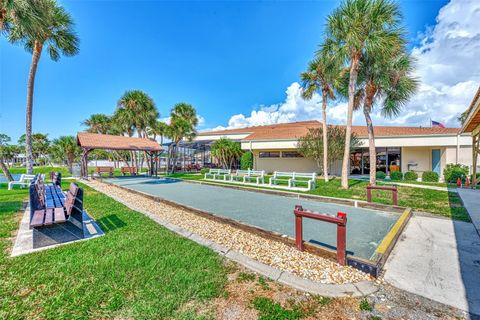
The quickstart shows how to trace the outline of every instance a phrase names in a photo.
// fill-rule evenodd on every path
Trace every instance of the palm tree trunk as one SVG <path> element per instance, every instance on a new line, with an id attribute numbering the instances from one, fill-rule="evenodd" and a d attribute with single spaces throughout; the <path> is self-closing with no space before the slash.
<path id="1" fill-rule="evenodd" d="M 33 165 L 32 142 L 32 119 L 33 103 L 34 85 L 37 68 L 40 58 L 42 50 L 43 44 L 35 41 L 33 50 L 32 59 L 29 75 L 27 89 L 26 121 L 26 164 L 27 174 L 33 174 Z"/>
<path id="2" fill-rule="evenodd" d="M 7 180 L 9 182 L 13 181 L 13 178 L 9 170 L 5 164 L 3 160 L 4 159 L 0 159 L 0 168 L 3 172 L 3 173 Z"/>
<path id="3" fill-rule="evenodd" d="M 327 129 L 328 131 L 327 122 L 327 112 L 326 114 L 327 102 L 328 92 L 325 90 L 323 90 L 322 97 L 322 117 L 323 121 L 322 125 L 323 129 L 323 170 L 325 183 L 329 181 L 328 172 L 328 134 Z"/>
<path id="4" fill-rule="evenodd" d="M 376 155 L 376 151 L 373 125 L 370 114 L 371 107 L 365 103 L 364 106 L 364 114 L 365 116 L 368 133 L 369 144 L 370 174 L 370 184 L 375 185 L 376 183 L 376 162 L 377 164 Z"/>
<path id="5" fill-rule="evenodd" d="M 341 188 L 346 189 L 350 188 L 349 187 L 348 182 L 348 172 L 350 157 L 351 131 L 352 132 L 353 109 L 354 105 L 354 97 L 356 86 L 358 74 L 358 69 L 360 56 L 355 54 L 352 58 L 350 69 L 350 74 L 348 92 L 348 100 L 347 119 L 346 130 L 345 143 L 344 156 L 342 166 Z"/>

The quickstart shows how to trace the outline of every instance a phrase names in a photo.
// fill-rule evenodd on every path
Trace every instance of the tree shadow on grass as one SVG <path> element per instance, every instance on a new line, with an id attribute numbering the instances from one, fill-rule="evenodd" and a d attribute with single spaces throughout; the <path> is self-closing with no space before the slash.
<path id="1" fill-rule="evenodd" d="M 97 220 L 98 225 L 100 226 L 103 231 L 107 233 L 108 232 L 125 227 L 127 224 L 122 220 L 115 214 L 112 214 L 105 216 Z"/>

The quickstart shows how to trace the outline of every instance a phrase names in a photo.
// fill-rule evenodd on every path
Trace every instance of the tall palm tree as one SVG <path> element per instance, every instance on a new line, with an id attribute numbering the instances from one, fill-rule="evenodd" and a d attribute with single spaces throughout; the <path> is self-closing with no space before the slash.
<path id="1" fill-rule="evenodd" d="M 76 138 L 72 136 L 62 136 L 53 140 L 52 145 L 50 151 L 51 155 L 54 160 L 62 162 L 66 162 L 70 173 L 72 173 L 72 168 L 75 161 L 79 159 L 81 152 L 80 148 L 77 144 Z"/>
<path id="2" fill-rule="evenodd" d="M 346 128 L 346 138 L 342 169 L 341 187 L 348 189 L 348 171 L 350 156 L 350 142 L 352 130 L 352 122 L 358 73 L 360 65 L 360 61 L 364 54 L 380 53 L 385 56 L 399 49 L 390 46 L 392 37 L 398 37 L 402 32 L 400 27 L 401 15 L 398 5 L 394 2 L 389 0 L 346 0 L 328 17 L 326 30 L 327 38 L 322 46 L 324 51 L 331 53 L 339 62 L 348 63 L 349 76 L 348 89 L 348 102 Z"/>
<path id="3" fill-rule="evenodd" d="M 122 120 L 125 124 L 129 124 L 136 130 L 138 137 L 142 138 L 146 137 L 146 129 L 154 125 L 159 115 L 159 113 L 152 98 L 148 96 L 145 92 L 138 90 L 133 90 L 129 91 L 126 91 L 123 96 L 119 100 L 117 106 L 117 111 L 120 111 Z"/>
<path id="4" fill-rule="evenodd" d="M 32 147 L 32 119 L 33 101 L 35 78 L 39 61 L 44 47 L 53 61 L 57 61 L 62 54 L 66 56 L 72 56 L 77 54 L 79 50 L 79 41 L 73 29 L 74 23 L 70 15 L 54 0 L 36 0 L 31 8 L 33 12 L 33 16 L 39 17 L 41 23 L 35 25 L 35 30 L 33 31 L 26 28 L 21 24 L 13 24 L 9 32 L 9 40 L 14 43 L 22 43 L 28 51 L 32 53 L 32 59 L 29 73 L 27 91 L 26 116 L 26 149 L 27 173 L 31 174 L 33 170 Z"/>
<path id="5" fill-rule="evenodd" d="M 365 118 L 367 127 L 369 142 L 370 172 L 370 184 L 376 184 L 376 153 L 374 129 L 373 123 L 370 115 L 376 103 L 380 104 L 382 115 L 391 118 L 397 116 L 400 112 L 402 107 L 416 91 L 419 82 L 412 76 L 413 68 L 412 59 L 404 49 L 391 56 L 380 56 L 376 54 L 367 54 L 363 56 L 359 73 L 359 88 L 356 94 L 357 108 L 363 102 L 363 111 Z"/>
<path id="6" fill-rule="evenodd" d="M 160 138 L 160 145 L 163 145 L 163 141 L 165 136 L 167 132 L 168 126 L 166 123 L 159 120 L 157 120 L 155 124 L 147 129 L 148 136 L 151 136 L 155 141 L 158 135 Z"/>
<path id="7" fill-rule="evenodd" d="M 160 115 L 152 98 L 146 93 L 140 90 L 131 90 L 125 92 L 119 100 L 117 104 L 117 109 L 114 116 L 120 125 L 126 129 L 130 137 L 133 133 L 132 128 L 137 132 L 138 137 L 143 138 L 147 138 L 147 128 L 153 126 Z M 139 162 L 138 157 L 136 152 L 132 152 L 131 155 L 137 169 L 143 164 L 143 160 Z M 147 158 L 145 151 L 144 153 L 144 158 Z"/>
<path id="8" fill-rule="evenodd" d="M 196 127 L 198 123 L 198 117 L 195 109 L 192 105 L 185 103 L 178 103 L 171 109 L 170 120 L 170 124 L 167 130 L 167 136 L 172 140 L 172 144 L 170 144 L 169 148 L 167 164 L 167 172 L 169 169 L 171 159 L 173 163 L 172 172 L 175 172 L 176 158 L 176 153 L 178 144 L 181 140 L 186 139 L 190 141 L 196 136 Z"/>
<path id="9" fill-rule="evenodd" d="M 104 134 L 108 134 L 110 132 L 111 128 L 111 121 L 110 117 L 104 114 L 92 114 L 89 118 L 83 121 L 82 124 L 83 125 L 87 127 L 87 132 L 94 133 Z"/>
<path id="10" fill-rule="evenodd" d="M 14 28 L 18 31 L 20 28 L 22 33 L 33 35 L 38 32 L 40 26 L 43 22 L 36 11 L 33 10 L 36 0 L 0 0 L 0 32 L 9 36 L 9 32 Z"/>
<path id="11" fill-rule="evenodd" d="M 326 108 L 327 108 L 328 99 L 335 99 L 333 84 L 338 74 L 338 69 L 333 60 L 326 56 L 319 55 L 314 61 L 310 62 L 308 70 L 301 74 L 302 85 L 304 89 L 302 95 L 306 99 L 311 99 L 316 91 L 320 91 L 322 95 L 322 105 L 323 149 L 323 171 L 325 182 L 329 182 L 328 171 L 328 159 L 327 116 Z"/>

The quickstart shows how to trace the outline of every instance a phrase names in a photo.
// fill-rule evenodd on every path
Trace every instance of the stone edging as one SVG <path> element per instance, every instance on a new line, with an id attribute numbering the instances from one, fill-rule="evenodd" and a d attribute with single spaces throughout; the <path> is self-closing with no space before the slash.
<path id="1" fill-rule="evenodd" d="M 324 284 L 316 282 L 296 276 L 286 271 L 282 271 L 278 269 L 259 262 L 244 255 L 196 234 L 171 223 L 163 219 L 157 215 L 136 207 L 115 196 L 106 195 L 121 203 L 129 208 L 145 215 L 157 223 L 174 232 L 199 244 L 207 247 L 230 260 L 234 261 L 255 272 L 278 282 L 299 290 L 310 293 L 328 297 L 360 297 L 372 294 L 379 289 L 373 282 L 367 281 L 361 281 L 357 283 L 337 284 Z M 86 181 L 82 181 L 94 190 L 104 193 Z"/>

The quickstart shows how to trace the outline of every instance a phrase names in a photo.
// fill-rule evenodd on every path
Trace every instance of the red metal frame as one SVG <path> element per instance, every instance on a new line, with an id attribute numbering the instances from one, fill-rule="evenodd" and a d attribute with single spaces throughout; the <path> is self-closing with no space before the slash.
<path id="1" fill-rule="evenodd" d="M 347 220 L 346 213 L 338 212 L 336 217 L 331 215 L 306 210 L 305 211 L 301 205 L 296 205 L 294 210 L 295 218 L 296 244 L 297 249 L 304 252 L 303 237 L 303 217 L 335 224 L 337 224 L 337 262 L 342 265 L 346 265 L 346 226 Z"/>
<path id="2" fill-rule="evenodd" d="M 369 185 L 365 188 L 367 188 L 367 200 L 368 202 L 372 202 L 372 191 L 370 191 L 374 189 L 377 190 L 381 190 L 392 191 L 392 199 L 393 205 L 397 206 L 398 204 L 398 190 L 396 186 L 383 186 Z"/>

